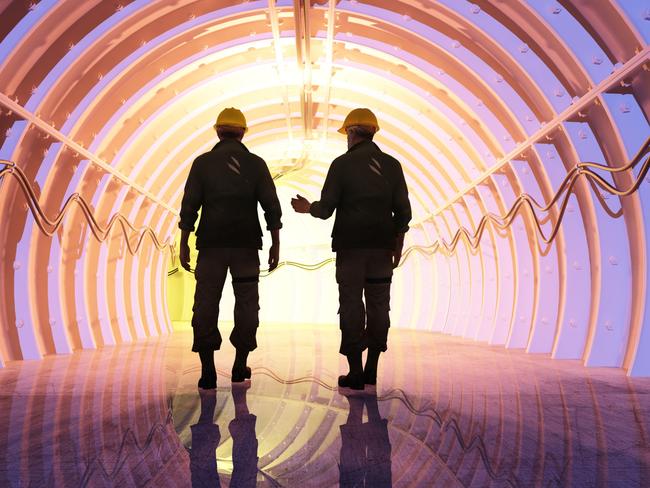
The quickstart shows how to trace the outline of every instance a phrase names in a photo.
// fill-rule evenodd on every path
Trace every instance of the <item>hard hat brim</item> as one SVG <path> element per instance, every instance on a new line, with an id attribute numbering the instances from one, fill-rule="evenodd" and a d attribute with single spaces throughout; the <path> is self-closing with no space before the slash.
<path id="1" fill-rule="evenodd" d="M 337 132 L 346 136 L 348 127 L 352 127 L 354 125 L 349 125 L 351 126 L 343 126 L 340 128 L 339 128 Z M 371 127 L 375 129 L 375 133 L 379 131 L 380 129 L 378 126 L 374 125 L 367 125 L 367 127 Z"/>
<path id="2" fill-rule="evenodd" d="M 216 124 L 214 125 L 215 129 L 222 128 L 242 129 L 243 129 L 245 133 L 248 131 L 248 127 L 244 126 L 228 124 Z"/>

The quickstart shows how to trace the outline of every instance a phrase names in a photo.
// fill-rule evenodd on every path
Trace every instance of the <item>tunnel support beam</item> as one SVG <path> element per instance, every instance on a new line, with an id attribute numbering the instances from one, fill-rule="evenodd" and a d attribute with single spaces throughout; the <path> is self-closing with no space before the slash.
<path id="1" fill-rule="evenodd" d="M 43 131 L 52 137 L 58 140 L 117 178 L 121 182 L 137 191 L 152 201 L 161 206 L 173 214 L 178 216 L 178 211 L 165 202 L 160 199 L 127 176 L 122 173 L 90 151 L 73 140 L 35 115 L 3 93 L 0 93 L 0 104 L 4 106 Z"/>
<path id="2" fill-rule="evenodd" d="M 644 64 L 650 61 L 650 46 L 646 46 L 643 50 L 638 53 L 621 67 L 562 112 L 560 113 L 531 136 L 506 155 L 498 162 L 475 179 L 464 188 L 448 199 L 432 212 L 418 223 L 436 216 L 452 205 L 477 186 L 499 170 L 543 139 L 548 136 L 562 124 L 584 110 L 602 95 L 623 81 Z"/>

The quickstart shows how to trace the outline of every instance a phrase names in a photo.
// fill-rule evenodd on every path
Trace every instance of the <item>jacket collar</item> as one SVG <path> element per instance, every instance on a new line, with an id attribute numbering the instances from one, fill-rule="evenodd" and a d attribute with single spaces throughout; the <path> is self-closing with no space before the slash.
<path id="1" fill-rule="evenodd" d="M 348 149 L 347 153 L 350 153 L 359 150 L 366 150 L 373 149 L 379 151 L 380 151 L 379 147 L 372 141 L 368 140 L 362 140 L 350 148 Z"/>
<path id="2" fill-rule="evenodd" d="M 248 152 L 250 151 L 247 148 L 242 142 L 235 139 L 223 139 L 218 142 L 212 149 L 214 151 L 220 149 L 231 148 L 235 148 Z"/>

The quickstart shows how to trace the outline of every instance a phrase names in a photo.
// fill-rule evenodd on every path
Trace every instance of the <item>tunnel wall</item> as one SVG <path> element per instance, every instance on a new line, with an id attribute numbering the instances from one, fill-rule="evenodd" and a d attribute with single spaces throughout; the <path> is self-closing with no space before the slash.
<path id="1" fill-rule="evenodd" d="M 650 11 L 644 1 L 425 1 L 421 0 L 309 2 L 276 1 L 84 1 L 43 1 L 36 3 L 17 1 L 0 4 L 0 158 L 7 161 L 0 185 L 1 229 L 0 360 L 35 359 L 168 333 L 172 329 L 166 299 L 167 274 L 175 268 L 172 249 L 183 184 L 193 158 L 214 145 L 213 118 L 223 106 L 238 106 L 246 113 L 251 128 L 245 143 L 267 160 L 281 194 L 297 191 L 316 199 L 330 160 L 346 148 L 335 130 L 351 107 L 369 106 L 378 114 L 381 128 L 375 141 L 404 165 L 415 217 L 393 288 L 392 325 L 439 332 L 597 366 L 625 367 L 629 374 L 650 376 L 650 316 L 647 307 L 649 205 L 646 140 L 650 133 Z M 268 290 L 291 286 L 308 272 L 304 266 L 330 260 L 327 234 L 303 232 L 304 223 L 286 214 L 286 258 L 304 267 L 287 265 L 265 280 L 275 280 Z M 310 284 L 314 303 L 307 321 L 317 319 L 326 299 Z M 287 319 L 301 320 L 298 309 Z"/>

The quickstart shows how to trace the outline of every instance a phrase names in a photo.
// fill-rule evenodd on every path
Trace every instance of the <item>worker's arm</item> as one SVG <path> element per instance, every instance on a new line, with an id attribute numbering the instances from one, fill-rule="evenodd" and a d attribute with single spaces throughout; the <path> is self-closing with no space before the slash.
<path id="1" fill-rule="evenodd" d="M 179 253 L 180 262 L 182 267 L 188 271 L 191 271 L 190 262 L 190 251 L 188 241 L 190 232 L 194 232 L 194 225 L 198 216 L 198 210 L 200 209 L 203 197 L 203 189 L 199 163 L 195 160 L 188 176 L 185 187 L 181 206 L 179 226 L 181 230 L 181 239 Z"/>
<path id="2" fill-rule="evenodd" d="M 409 223 L 412 217 L 411 208 L 408 196 L 408 191 L 401 165 L 398 164 L 398 177 L 393 195 L 393 217 L 394 227 L 396 231 L 396 244 L 393 253 L 393 268 L 397 267 L 401 259 L 405 233 L 409 230 Z"/>
<path id="3" fill-rule="evenodd" d="M 269 271 L 273 271 L 278 266 L 280 250 L 280 230 L 282 227 L 281 218 L 282 212 L 280 204 L 272 177 L 265 162 L 260 160 L 260 169 L 261 173 L 256 190 L 256 195 L 258 200 L 264 211 L 264 215 L 267 225 L 267 230 L 271 232 L 272 244 L 269 250 L 269 257 L 268 259 Z"/>
<path id="4" fill-rule="evenodd" d="M 330 217 L 339 204 L 342 186 L 341 181 L 341 172 L 340 163 L 335 160 L 330 166 L 321 194 L 321 200 L 311 203 L 299 194 L 291 202 L 295 211 L 299 213 L 309 213 L 316 218 L 326 219 Z"/>
<path id="5" fill-rule="evenodd" d="M 280 243 L 280 233 L 279 229 L 271 229 L 272 243 L 271 247 L 269 250 L 269 257 L 268 261 L 269 267 L 269 271 L 273 271 L 277 267 L 279 263 Z"/>
<path id="6" fill-rule="evenodd" d="M 188 271 L 192 271 L 190 267 L 190 250 L 188 242 L 190 231 L 186 230 L 181 230 L 181 237 L 179 253 L 179 259 L 182 267 Z"/>

